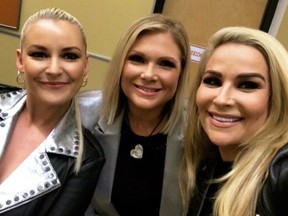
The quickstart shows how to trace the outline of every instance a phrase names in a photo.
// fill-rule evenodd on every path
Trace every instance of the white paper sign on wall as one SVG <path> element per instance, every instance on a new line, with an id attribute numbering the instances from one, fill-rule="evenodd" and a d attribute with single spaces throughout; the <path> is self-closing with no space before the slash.
<path id="1" fill-rule="evenodd" d="M 190 44 L 191 56 L 191 60 L 194 62 L 200 62 L 203 52 L 204 54 L 205 49 L 203 47 L 192 44 L 191 46 Z"/>

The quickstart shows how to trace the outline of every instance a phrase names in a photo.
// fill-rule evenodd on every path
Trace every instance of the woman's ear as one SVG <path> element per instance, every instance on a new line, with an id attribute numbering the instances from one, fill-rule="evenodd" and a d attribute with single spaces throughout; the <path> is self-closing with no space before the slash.
<path id="1" fill-rule="evenodd" d="M 16 66 L 18 70 L 19 71 L 23 71 L 23 67 L 22 54 L 20 49 L 17 49 L 16 52 Z"/>
<path id="2" fill-rule="evenodd" d="M 86 58 L 84 71 L 84 75 L 87 76 L 89 71 L 89 55 L 87 55 Z"/>

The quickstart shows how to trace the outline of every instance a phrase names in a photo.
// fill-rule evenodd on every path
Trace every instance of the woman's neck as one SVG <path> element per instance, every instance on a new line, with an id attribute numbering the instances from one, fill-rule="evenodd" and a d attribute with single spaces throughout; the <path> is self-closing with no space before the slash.
<path id="1" fill-rule="evenodd" d="M 166 116 L 161 113 L 155 114 L 156 113 L 149 114 L 145 114 L 133 113 L 129 111 L 128 110 L 126 117 L 127 124 L 131 127 L 130 128 L 135 134 L 143 136 L 150 136 L 159 133 L 159 132 L 165 123 L 165 117 Z"/>
<path id="2" fill-rule="evenodd" d="M 54 128 L 64 115 L 69 108 L 71 103 L 69 104 L 65 104 L 62 106 L 56 105 L 58 106 L 49 106 L 41 104 L 36 104 L 32 103 L 28 100 L 27 100 L 24 108 L 21 114 L 24 115 L 27 121 L 27 124 L 35 125 L 42 128 Z"/>

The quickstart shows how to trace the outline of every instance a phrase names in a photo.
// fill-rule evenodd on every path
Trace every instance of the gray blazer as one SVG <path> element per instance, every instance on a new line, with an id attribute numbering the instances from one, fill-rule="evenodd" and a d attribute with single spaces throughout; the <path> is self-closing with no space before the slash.
<path id="1" fill-rule="evenodd" d="M 121 129 L 123 118 L 123 113 L 112 125 L 108 125 L 99 114 L 100 105 L 102 96 L 101 91 L 94 90 L 96 91 L 87 91 L 79 93 L 78 102 L 80 104 L 82 123 L 85 127 L 92 131 L 102 145 L 106 158 L 106 162 L 102 170 L 95 192 L 92 203 L 99 215 L 105 215 L 114 216 L 118 215 L 111 202 L 111 198 L 114 175 L 115 171 L 119 145 L 120 143 Z M 178 177 L 179 167 L 183 152 L 182 144 L 183 136 L 182 131 L 178 131 L 167 137 L 167 145 L 165 163 L 163 183 L 160 213 L 161 216 L 180 216 L 182 212 L 181 196 L 179 186 Z"/>

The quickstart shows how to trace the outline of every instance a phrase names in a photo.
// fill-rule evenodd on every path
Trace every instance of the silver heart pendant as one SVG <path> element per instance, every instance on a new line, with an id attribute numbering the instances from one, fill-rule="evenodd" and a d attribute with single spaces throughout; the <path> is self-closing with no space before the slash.
<path id="1" fill-rule="evenodd" d="M 143 156 L 143 148 L 141 144 L 137 144 L 134 149 L 131 150 L 130 153 L 131 156 L 136 159 L 141 159 Z"/>

